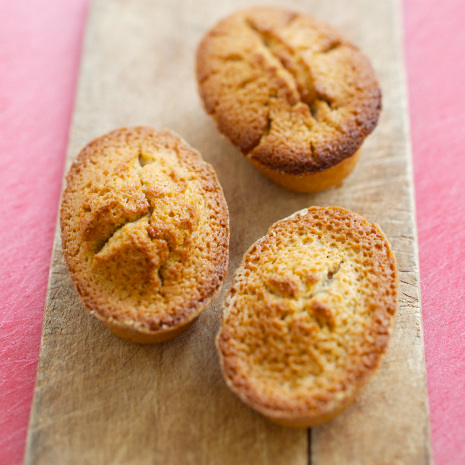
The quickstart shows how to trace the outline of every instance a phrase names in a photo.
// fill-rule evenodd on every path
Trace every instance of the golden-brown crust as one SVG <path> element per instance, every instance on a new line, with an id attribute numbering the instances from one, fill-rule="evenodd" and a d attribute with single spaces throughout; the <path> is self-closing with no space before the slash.
<path id="1" fill-rule="evenodd" d="M 374 72 L 368 59 L 335 29 L 309 16 L 272 8 L 254 8 L 236 13 L 221 21 L 205 35 L 198 48 L 196 69 L 199 91 L 206 110 L 216 121 L 219 130 L 250 160 L 266 169 L 297 176 L 316 173 L 329 168 L 352 156 L 360 147 L 364 139 L 376 126 L 381 108 L 381 92 Z"/>
<path id="2" fill-rule="evenodd" d="M 245 403 L 277 423 L 297 427 L 310 427 L 329 420 L 349 405 L 377 367 L 386 349 L 398 304 L 398 277 L 395 260 L 386 237 L 376 224 L 371 224 L 357 214 L 338 207 L 313 207 L 297 213 L 271 226 L 267 235 L 257 241 L 248 251 L 234 277 L 232 286 L 225 303 L 222 325 L 216 340 L 222 371 L 227 384 Z"/>
<path id="3" fill-rule="evenodd" d="M 117 335 L 133 341 L 143 343 L 160 342 L 174 337 L 189 327 L 219 290 L 227 272 L 229 232 L 229 216 L 223 193 L 212 167 L 203 161 L 200 155 L 172 132 L 165 130 L 159 132 L 147 127 L 121 128 L 94 140 L 83 149 L 69 171 L 61 207 L 62 248 L 67 267 L 85 307 Z"/>

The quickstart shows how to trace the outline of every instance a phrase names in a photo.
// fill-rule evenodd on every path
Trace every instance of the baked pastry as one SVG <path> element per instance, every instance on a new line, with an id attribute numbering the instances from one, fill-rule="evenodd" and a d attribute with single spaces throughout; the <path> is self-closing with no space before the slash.
<path id="1" fill-rule="evenodd" d="M 61 207 L 61 229 L 63 254 L 72 279 L 85 307 L 118 336 L 140 343 L 160 342 L 176 336 L 188 328 L 217 293 L 227 273 L 229 230 L 228 212 L 222 189 L 212 167 L 201 159 L 201 155 L 170 131 L 158 131 L 144 126 L 116 130 L 89 143 L 81 152 L 69 171 Z"/>
<path id="2" fill-rule="evenodd" d="M 376 369 L 387 346 L 398 303 L 398 278 L 395 259 L 385 236 L 376 224 L 371 224 L 357 214 L 338 207 L 313 207 L 301 211 L 271 226 L 266 236 L 258 240 L 248 251 L 234 277 L 232 286 L 225 302 L 222 326 L 216 340 L 223 374 L 229 387 L 248 405 L 277 423 L 295 427 L 310 427 L 330 420 L 352 402 L 361 388 Z"/>
<path id="3" fill-rule="evenodd" d="M 215 118 L 218 130 L 229 139 L 255 167 L 275 182 L 288 189 L 300 192 L 318 191 L 339 183 L 352 171 L 358 159 L 361 144 L 376 126 L 381 108 L 381 92 L 371 64 L 361 51 L 333 28 L 309 16 L 275 8 L 254 8 L 238 12 L 221 21 L 207 33 L 198 47 L 196 69 L 199 92 L 207 112 Z"/>

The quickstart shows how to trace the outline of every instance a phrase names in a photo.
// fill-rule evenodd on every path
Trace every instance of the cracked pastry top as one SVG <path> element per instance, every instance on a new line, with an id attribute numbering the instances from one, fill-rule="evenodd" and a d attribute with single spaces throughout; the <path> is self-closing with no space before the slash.
<path id="1" fill-rule="evenodd" d="M 338 207 L 311 207 L 274 224 L 265 235 L 249 249 L 234 277 L 232 286 L 225 302 L 222 325 L 216 341 L 223 373 L 228 386 L 247 404 L 275 422 L 294 427 L 309 427 L 328 421 L 349 405 L 380 362 L 381 355 L 385 352 L 398 305 L 398 276 L 394 257 L 386 237 L 376 224 L 371 224 L 357 214 Z"/>
<path id="2" fill-rule="evenodd" d="M 196 69 L 199 92 L 206 110 L 216 121 L 218 129 L 241 151 L 252 164 L 276 182 L 290 189 L 305 191 L 319 190 L 340 182 L 352 169 L 356 160 L 350 163 L 366 137 L 376 126 L 381 108 L 381 92 L 374 72 L 368 59 L 335 29 L 309 16 L 272 8 L 254 8 L 233 14 L 220 22 L 206 34 L 198 48 Z M 322 179 L 318 174 L 333 169 Z M 342 174 L 335 169 L 344 162 Z"/>
<path id="3" fill-rule="evenodd" d="M 222 189 L 212 167 L 203 161 L 200 155 L 172 132 L 166 130 L 159 132 L 145 126 L 116 130 L 89 143 L 81 152 L 68 173 L 61 208 L 62 249 L 68 270 L 85 307 L 119 336 L 141 343 L 160 342 L 173 337 L 185 330 L 192 323 L 218 291 L 227 273 L 229 230 L 228 212 Z"/>

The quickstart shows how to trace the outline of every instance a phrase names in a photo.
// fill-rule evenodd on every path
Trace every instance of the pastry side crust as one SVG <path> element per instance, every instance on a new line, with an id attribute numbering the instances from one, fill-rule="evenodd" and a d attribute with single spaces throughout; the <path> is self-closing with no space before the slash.
<path id="1" fill-rule="evenodd" d="M 297 175 L 290 174 L 273 170 L 261 165 L 253 160 L 249 160 L 260 172 L 277 184 L 287 189 L 295 192 L 304 193 L 317 192 L 341 184 L 346 177 L 353 171 L 360 157 L 361 150 L 358 150 L 355 154 L 343 160 L 337 164 L 325 170 L 309 174 Z"/>

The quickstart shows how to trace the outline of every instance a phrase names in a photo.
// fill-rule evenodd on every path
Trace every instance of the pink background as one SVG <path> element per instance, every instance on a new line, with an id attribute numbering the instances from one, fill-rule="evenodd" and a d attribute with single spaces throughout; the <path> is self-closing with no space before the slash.
<path id="1" fill-rule="evenodd" d="M 0 0 L 0 11 L 0 292 L 0 463 L 6 465 L 22 463 L 28 421 L 36 372 L 44 303 L 65 152 L 75 92 L 88 0 Z M 465 318 L 462 314 L 465 294 L 465 181 L 465 117 L 465 2 L 461 0 L 404 0 L 403 6 L 415 180 L 427 370 L 434 458 L 437 465 L 465 465 Z"/>

